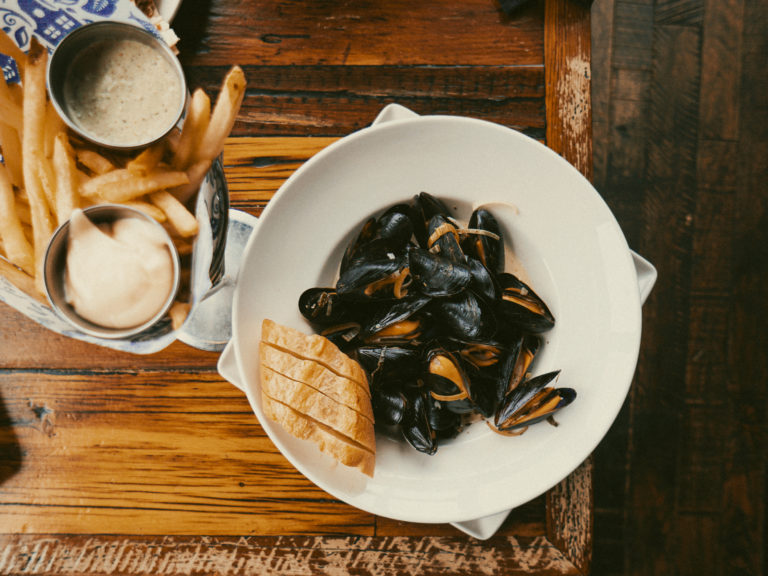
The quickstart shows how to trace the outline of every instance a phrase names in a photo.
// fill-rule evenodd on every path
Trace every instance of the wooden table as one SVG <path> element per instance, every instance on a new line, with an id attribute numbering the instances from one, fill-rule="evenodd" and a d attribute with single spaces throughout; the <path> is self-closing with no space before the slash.
<path id="1" fill-rule="evenodd" d="M 243 394 L 216 374 L 217 354 L 198 351 L 178 343 L 155 355 L 137 358 L 53 335 L 4 304 L 0 309 L 0 574 L 214 574 L 275 573 L 287 574 L 494 573 L 584 574 L 590 571 L 592 539 L 591 459 L 549 493 L 513 511 L 501 530 L 487 542 L 476 541 L 448 525 L 416 525 L 372 516 L 331 498 L 292 468 L 263 433 Z M 280 185 L 300 164 L 334 140 L 368 124 L 385 104 L 398 101 L 419 113 L 445 113 L 483 118 L 511 126 L 545 142 L 591 176 L 590 36 L 588 7 L 570 0 L 535 1 L 509 16 L 493 0 L 364 2 L 249 0 L 186 1 L 174 22 L 189 83 L 214 93 L 230 64 L 241 64 L 248 79 L 247 96 L 223 158 L 233 207 L 258 215 Z"/>

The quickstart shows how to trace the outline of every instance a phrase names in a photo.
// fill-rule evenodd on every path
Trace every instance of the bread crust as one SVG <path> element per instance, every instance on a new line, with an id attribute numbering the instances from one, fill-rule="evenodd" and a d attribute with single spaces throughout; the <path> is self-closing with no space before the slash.
<path id="1" fill-rule="evenodd" d="M 345 465 L 356 468 L 369 477 L 373 477 L 375 466 L 375 454 L 362 446 L 353 442 L 326 426 L 282 403 L 262 395 L 262 407 L 266 416 L 283 426 L 290 434 L 300 439 L 312 441 L 323 452 Z"/>
<path id="2" fill-rule="evenodd" d="M 321 364 L 337 374 L 345 377 L 359 384 L 370 398 L 370 390 L 366 374 L 359 364 L 341 351 L 336 345 L 326 338 L 318 335 L 308 335 L 286 326 L 280 325 L 269 319 L 265 319 L 262 324 L 262 333 L 261 340 L 302 359 L 312 360 Z"/>
<path id="3" fill-rule="evenodd" d="M 289 406 L 301 414 L 308 416 L 369 449 L 375 452 L 375 435 L 373 422 L 353 409 L 303 383 L 291 379 L 278 373 L 266 366 L 261 367 L 261 394 Z M 343 380 L 340 384 L 352 387 L 356 385 L 347 380 Z"/>
<path id="4" fill-rule="evenodd" d="M 333 372 L 326 367 L 314 361 L 298 358 L 289 353 L 262 342 L 259 350 L 261 366 L 264 366 L 294 381 L 301 382 L 323 394 L 347 406 L 356 411 L 372 422 L 374 418 L 370 398 L 357 383 Z"/>

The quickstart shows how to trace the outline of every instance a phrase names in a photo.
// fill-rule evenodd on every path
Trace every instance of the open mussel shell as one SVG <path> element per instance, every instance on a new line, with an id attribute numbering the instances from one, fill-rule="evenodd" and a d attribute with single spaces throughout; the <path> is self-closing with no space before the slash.
<path id="1" fill-rule="evenodd" d="M 325 287 L 314 287 L 303 292 L 299 299 L 298 305 L 300 312 L 306 319 L 315 324 L 323 326 L 327 326 L 341 323 L 348 320 L 352 317 L 351 303 L 342 299 L 337 292 L 335 288 Z"/>
<path id="2" fill-rule="evenodd" d="M 457 356 L 440 346 L 429 351 L 426 358 L 427 364 L 427 384 L 430 390 L 430 394 L 433 399 L 439 401 L 448 410 L 459 414 L 471 412 L 474 408 L 470 381 Z"/>
<path id="3" fill-rule="evenodd" d="M 357 359 L 374 382 L 384 382 L 393 376 L 404 378 L 417 375 L 422 368 L 422 357 L 420 351 L 416 348 L 386 345 L 366 345 L 357 347 L 356 354 Z"/>
<path id="4" fill-rule="evenodd" d="M 349 352 L 361 344 L 360 339 L 361 327 L 359 323 L 352 321 L 339 324 L 335 324 L 324 328 L 319 334 L 327 338 L 341 350 L 345 352 Z"/>
<path id="5" fill-rule="evenodd" d="M 526 380 L 506 395 L 498 409 L 494 421 L 497 428 L 503 431 L 510 431 L 528 426 L 550 417 L 556 412 L 571 403 L 576 398 L 576 392 L 570 388 L 554 388 L 549 386 L 558 376 L 561 371 L 557 370 Z"/>
<path id="6" fill-rule="evenodd" d="M 382 257 L 369 258 L 365 254 L 353 260 L 341 274 L 336 286 L 337 293 L 346 298 L 362 300 L 403 298 L 407 293 L 410 282 L 410 274 L 405 253 L 398 256 L 389 254 Z"/>
<path id="7" fill-rule="evenodd" d="M 496 391 L 496 401 L 500 404 L 506 395 L 519 386 L 526 376 L 534 359 L 540 343 L 539 339 L 531 334 L 519 337 L 511 347 L 505 350 L 501 359 Z"/>
<path id="8" fill-rule="evenodd" d="M 438 439 L 444 439 L 453 438 L 458 434 L 462 427 L 462 419 L 461 415 L 447 409 L 445 404 L 429 396 L 426 403 L 429 424 Z"/>
<path id="9" fill-rule="evenodd" d="M 542 299 L 526 284 L 511 273 L 500 273 L 497 278 L 501 291 L 501 296 L 497 301 L 497 309 L 501 318 L 522 330 L 533 333 L 543 333 L 554 327 L 555 323 L 554 317 Z"/>
<path id="10" fill-rule="evenodd" d="M 462 241 L 462 248 L 465 254 L 477 259 L 492 272 L 499 273 L 504 269 L 505 259 L 504 241 L 500 226 L 494 216 L 487 209 L 479 208 L 472 213 L 468 224 L 468 228 Z"/>
<path id="11" fill-rule="evenodd" d="M 369 338 L 381 332 L 394 325 L 410 318 L 420 311 L 430 302 L 430 298 L 419 294 L 408 296 L 393 303 L 384 306 L 374 312 L 364 327 L 364 337 Z"/>
<path id="12" fill-rule="evenodd" d="M 458 262 L 438 254 L 433 253 L 423 248 L 413 247 L 408 252 L 409 265 L 414 289 L 427 296 L 434 297 L 452 296 L 458 294 L 468 286 L 472 279 L 470 268 L 466 263 Z"/>

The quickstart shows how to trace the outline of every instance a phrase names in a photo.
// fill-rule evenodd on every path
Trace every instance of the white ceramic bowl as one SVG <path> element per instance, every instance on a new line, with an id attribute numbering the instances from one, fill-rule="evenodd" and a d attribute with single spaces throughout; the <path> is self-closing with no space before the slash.
<path id="1" fill-rule="evenodd" d="M 513 130 L 487 122 L 465 118 L 432 116 L 382 123 L 355 133 L 329 146 L 298 169 L 271 200 L 247 245 L 233 302 L 233 349 L 243 387 L 263 428 L 285 456 L 312 481 L 337 498 L 366 511 L 401 520 L 423 522 L 458 522 L 502 512 L 536 497 L 564 478 L 593 451 L 615 418 L 628 391 L 637 361 L 641 329 L 641 302 L 632 256 L 617 222 L 595 189 L 570 164 L 541 144 Z M 312 329 L 297 311 L 297 299 L 305 288 L 333 283 L 343 249 L 368 217 L 397 202 L 407 201 L 422 190 L 439 197 L 466 219 L 475 205 L 490 204 L 511 245 L 530 275 L 532 286 L 549 305 L 557 321 L 535 363 L 535 373 L 562 369 L 558 385 L 577 389 L 578 399 L 557 415 L 558 428 L 541 422 L 519 437 L 498 436 L 482 423 L 474 424 L 453 441 L 442 444 L 434 457 L 419 453 L 403 442 L 378 435 L 376 471 L 371 481 L 331 461 L 308 442 L 295 439 L 262 414 L 257 365 L 261 322 L 265 317 L 308 332 Z"/>

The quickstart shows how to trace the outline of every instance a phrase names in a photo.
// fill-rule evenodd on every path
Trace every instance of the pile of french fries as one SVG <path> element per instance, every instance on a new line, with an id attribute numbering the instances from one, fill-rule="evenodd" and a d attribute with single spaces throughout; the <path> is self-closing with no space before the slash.
<path id="1" fill-rule="evenodd" d="M 164 225 L 171 234 L 180 254 L 188 253 L 198 229 L 197 220 L 188 208 L 212 162 L 221 152 L 234 123 L 244 96 L 246 79 L 240 67 L 234 66 L 225 77 L 214 106 L 205 92 L 199 88 L 192 94 L 183 126 L 155 144 L 131 155 L 120 154 L 93 146 L 70 133 L 47 98 L 46 83 L 47 50 L 34 39 L 27 54 L 17 48 L 14 42 L 0 31 L 0 52 L 11 56 L 16 60 L 22 80 L 21 85 L 9 85 L 0 80 L 0 146 L 3 161 L 0 165 L 0 272 L 24 292 L 44 302 L 43 261 L 48 242 L 56 226 L 67 220 L 74 209 L 107 202 L 130 205 L 143 211 Z"/>

